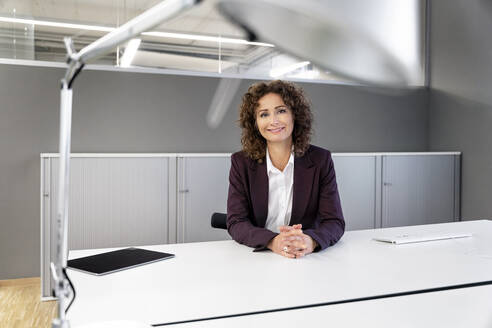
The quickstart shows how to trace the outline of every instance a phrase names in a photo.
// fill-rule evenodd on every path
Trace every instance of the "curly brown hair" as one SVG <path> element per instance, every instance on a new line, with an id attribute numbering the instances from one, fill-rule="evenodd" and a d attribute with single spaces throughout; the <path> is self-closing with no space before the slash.
<path id="1" fill-rule="evenodd" d="M 294 119 L 294 126 L 292 134 L 294 155 L 298 157 L 303 156 L 309 147 L 312 131 L 312 126 L 313 116 L 310 107 L 310 102 L 306 97 L 303 90 L 293 83 L 280 80 L 276 80 L 267 83 L 261 82 L 251 85 L 243 96 L 241 105 L 240 106 L 239 125 L 242 129 L 241 141 L 243 150 L 247 156 L 261 163 L 266 155 L 266 141 L 259 131 L 256 124 L 256 110 L 258 106 L 258 100 L 268 93 L 274 93 L 279 95 L 283 101 L 292 111 Z"/>

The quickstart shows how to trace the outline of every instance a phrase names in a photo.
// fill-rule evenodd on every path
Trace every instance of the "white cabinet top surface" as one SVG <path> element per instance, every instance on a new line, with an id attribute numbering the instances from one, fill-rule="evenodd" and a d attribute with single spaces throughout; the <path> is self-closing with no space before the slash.
<path id="1" fill-rule="evenodd" d="M 115 158 L 138 157 L 227 157 L 231 156 L 231 153 L 70 153 L 71 157 L 75 158 L 79 157 L 86 158 Z M 461 152 L 456 151 L 454 152 L 344 152 L 334 152 L 331 154 L 335 157 L 340 156 L 399 156 L 422 155 L 461 155 Z M 59 153 L 41 153 L 40 158 L 55 158 L 59 157 Z"/>

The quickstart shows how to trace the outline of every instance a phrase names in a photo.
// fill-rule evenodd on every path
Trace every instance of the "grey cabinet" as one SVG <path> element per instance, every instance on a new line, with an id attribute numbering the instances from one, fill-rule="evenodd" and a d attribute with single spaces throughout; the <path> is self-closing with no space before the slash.
<path id="1" fill-rule="evenodd" d="M 378 193 L 380 186 L 380 163 L 375 155 L 362 156 L 356 155 L 342 155 L 334 154 L 333 158 L 341 203 L 346 223 L 346 230 L 353 230 L 370 229 L 378 226 L 379 222 L 380 208 L 378 201 L 380 197 Z"/>
<path id="2" fill-rule="evenodd" d="M 80 249 L 112 247 L 149 244 L 162 244 L 168 242 L 169 177 L 168 164 L 168 158 L 71 158 L 71 167 L 70 196 L 69 205 L 69 249 Z M 50 202 L 52 227 L 55 226 L 58 190 L 58 159 L 54 157 L 51 161 L 51 191 L 48 198 Z"/>
<path id="3" fill-rule="evenodd" d="M 230 156 L 212 157 L 195 157 L 189 156 L 185 157 L 178 157 L 178 205 L 177 242 L 194 242 L 231 239 L 226 230 L 212 228 L 210 224 L 211 216 L 213 212 L 217 212 L 226 213 L 226 209 L 228 189 L 228 180 L 230 165 Z"/>
<path id="4" fill-rule="evenodd" d="M 383 156 L 382 217 L 382 227 L 389 227 L 449 222 L 459 220 L 459 171 L 459 156 L 453 155 L 410 155 L 408 156 Z"/>
<path id="5" fill-rule="evenodd" d="M 460 218 L 460 153 L 410 153 L 406 154 L 398 153 L 348 154 L 339 153 L 333 155 L 340 197 L 347 230 L 367 229 L 458 221 Z"/>
<path id="6" fill-rule="evenodd" d="M 230 239 L 227 231 L 210 227 L 210 217 L 213 212 L 226 212 L 230 163 L 230 154 L 123 154 L 119 156 L 112 154 L 74 154 L 71 160 L 71 175 L 69 217 L 69 249 L 79 249 L 206 241 Z M 460 157 L 458 153 L 433 155 L 429 154 L 340 154 L 332 154 L 347 230 L 370 229 L 384 227 L 445 222 L 459 220 L 459 205 Z M 56 155 L 44 155 L 41 159 L 41 209 L 42 247 L 41 262 L 42 296 L 49 297 L 50 283 L 49 263 L 54 253 L 53 235 L 55 231 L 57 196 L 58 160 Z"/>

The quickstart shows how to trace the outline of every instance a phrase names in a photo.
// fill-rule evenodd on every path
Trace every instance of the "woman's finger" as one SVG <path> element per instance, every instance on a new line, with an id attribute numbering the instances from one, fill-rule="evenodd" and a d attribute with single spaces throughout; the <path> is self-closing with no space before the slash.
<path id="1" fill-rule="evenodd" d="M 294 253 L 295 257 L 296 258 L 300 258 L 305 256 L 306 254 L 306 252 L 301 252 L 303 251 Z"/>
<path id="2" fill-rule="evenodd" d="M 295 254 L 291 253 L 288 251 L 286 251 L 285 249 L 283 250 L 279 253 L 283 256 L 290 258 L 295 258 L 296 256 Z"/>
<path id="3" fill-rule="evenodd" d="M 281 233 L 283 236 L 289 236 L 296 235 L 300 236 L 304 234 L 303 233 L 302 230 L 298 229 L 291 229 L 290 231 Z"/>
<path id="4" fill-rule="evenodd" d="M 298 224 L 291 226 L 287 226 L 285 225 L 279 226 L 279 231 L 280 233 L 287 232 L 295 230 L 301 230 L 302 228 L 302 224 Z"/>
<path id="5" fill-rule="evenodd" d="M 278 227 L 280 232 L 284 232 L 282 231 L 286 232 L 291 230 L 295 228 L 292 227 L 294 226 L 282 225 Z"/>
<path id="6" fill-rule="evenodd" d="M 297 235 L 288 235 L 286 236 L 281 238 L 282 241 L 285 242 L 302 241 L 304 239 L 301 236 Z"/>
<path id="7" fill-rule="evenodd" d="M 286 245 L 281 249 L 282 253 L 286 253 L 292 255 L 292 257 L 295 257 L 296 252 L 301 252 L 305 250 L 303 249 L 297 248 L 291 245 Z"/>
<path id="8" fill-rule="evenodd" d="M 293 249 L 298 249 L 303 250 L 307 248 L 307 244 L 302 241 L 294 241 L 289 244 L 288 243 L 288 248 L 289 247 Z"/>
<path id="9" fill-rule="evenodd" d="M 284 243 L 306 243 L 306 239 L 301 236 L 297 235 L 291 235 L 283 237 L 282 236 L 281 241 Z"/>

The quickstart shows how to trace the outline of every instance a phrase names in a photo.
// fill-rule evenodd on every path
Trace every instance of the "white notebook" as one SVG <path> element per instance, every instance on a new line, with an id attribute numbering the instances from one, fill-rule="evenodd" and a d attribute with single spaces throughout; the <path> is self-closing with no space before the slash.
<path id="1" fill-rule="evenodd" d="M 472 233 L 451 233 L 445 232 L 447 233 L 432 232 L 434 233 L 409 234 L 405 234 L 389 237 L 381 237 L 373 238 L 374 240 L 384 242 L 396 244 L 401 244 L 423 242 L 440 240 L 449 239 L 454 239 L 459 238 L 472 237 Z"/>

